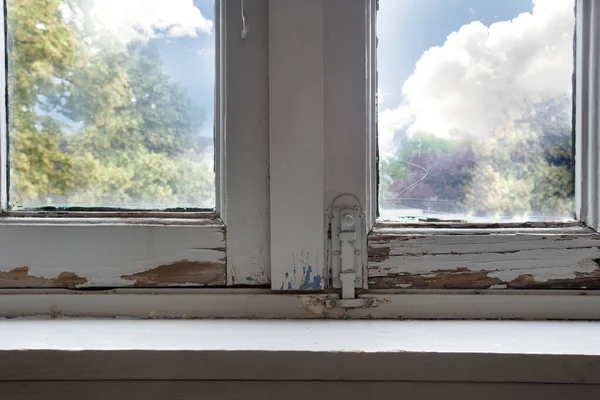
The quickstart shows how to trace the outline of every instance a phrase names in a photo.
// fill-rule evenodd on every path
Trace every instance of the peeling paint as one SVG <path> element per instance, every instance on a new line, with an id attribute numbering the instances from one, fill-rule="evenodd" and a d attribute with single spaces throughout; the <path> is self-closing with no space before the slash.
<path id="1" fill-rule="evenodd" d="M 285 273 L 280 286 L 280 290 L 323 290 L 325 283 L 321 275 L 317 273 L 313 270 L 313 266 L 309 263 L 309 252 L 301 252 L 299 256 L 296 254 L 292 254 L 292 268 Z M 316 272 L 320 271 L 319 267 L 318 256 L 317 257 L 317 265 Z"/>
<path id="2" fill-rule="evenodd" d="M 206 285 L 226 285 L 226 266 L 224 262 L 204 262 L 196 261 L 182 260 L 166 265 L 161 265 L 155 268 L 130 275 L 122 275 L 121 278 L 133 281 L 135 287 L 181 286 Z"/>
<path id="3" fill-rule="evenodd" d="M 318 297 L 310 296 L 298 296 L 300 303 L 300 307 L 304 310 L 317 315 L 327 316 L 326 299 Z"/>
<path id="4" fill-rule="evenodd" d="M 29 273 L 29 267 L 25 266 L 26 267 L 19 267 L 7 272 L 0 272 L 0 287 L 5 288 L 70 288 L 72 289 L 84 284 L 87 283 L 87 278 L 81 277 L 72 272 L 61 272 L 56 278 L 52 278 L 32 276 Z"/>
<path id="5" fill-rule="evenodd" d="M 390 248 L 386 246 L 384 247 L 379 247 L 369 246 L 368 249 L 368 256 L 369 262 L 382 262 L 390 258 Z"/>
<path id="6" fill-rule="evenodd" d="M 405 226 L 388 225 L 376 228 L 369 238 L 368 273 L 369 288 L 376 289 L 406 288 L 423 289 L 484 289 L 488 288 L 527 289 L 561 289 L 600 288 L 600 249 L 598 242 L 600 235 L 589 228 L 576 224 L 535 224 L 513 226 L 460 224 L 455 227 L 446 224 L 428 227 L 421 225 L 409 229 Z"/>
<path id="7" fill-rule="evenodd" d="M 496 284 L 498 285 L 494 285 L 490 286 L 490 289 L 506 289 L 507 287 L 508 286 L 504 284 L 500 285 Z"/>
<path id="8" fill-rule="evenodd" d="M 471 271 L 466 268 L 458 268 L 453 270 L 436 271 L 435 275 L 429 274 L 425 275 L 417 274 L 392 274 L 369 279 L 369 287 L 373 289 L 384 289 L 392 287 L 419 289 L 498 289 L 502 288 L 509 289 L 580 289 L 584 287 L 588 289 L 600 289 L 600 268 L 590 272 L 574 272 L 574 278 L 548 279 L 544 281 L 536 280 L 532 274 L 518 274 L 513 279 L 506 281 L 492 275 L 495 271 Z"/>
<path id="9" fill-rule="evenodd" d="M 319 290 L 323 289 L 322 284 L 321 276 L 316 274 L 314 275 L 311 281 L 312 267 L 309 265 L 307 268 L 303 267 L 303 281 L 300 287 L 300 290 Z"/>

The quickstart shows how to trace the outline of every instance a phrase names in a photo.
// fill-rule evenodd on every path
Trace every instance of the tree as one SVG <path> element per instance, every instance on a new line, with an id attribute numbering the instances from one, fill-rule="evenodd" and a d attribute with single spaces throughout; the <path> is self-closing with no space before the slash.
<path id="1" fill-rule="evenodd" d="M 545 98 L 531 99 L 516 109 L 513 116 L 483 138 L 473 138 L 465 134 L 457 135 L 455 139 L 444 139 L 425 133 L 408 134 L 402 139 L 395 159 L 381 162 L 382 197 L 390 199 L 411 198 L 401 202 L 403 206 L 423 207 L 428 204 L 429 212 L 449 212 L 491 217 L 502 215 L 551 218 L 558 217 L 569 217 L 572 213 L 574 189 L 574 162 L 572 148 L 571 100 L 567 94 Z"/>
<path id="2" fill-rule="evenodd" d="M 214 195 L 212 166 L 203 158 L 197 139 L 197 133 L 202 123 L 202 113 L 192 102 L 184 89 L 170 82 L 163 70 L 160 55 L 153 42 L 118 43 L 95 30 L 89 0 L 13 0 L 8 3 L 10 99 L 10 147 L 11 201 L 29 206 L 48 205 L 163 207 L 194 206 L 208 203 Z M 74 11 L 78 18 L 64 19 L 64 6 Z"/>
<path id="3" fill-rule="evenodd" d="M 472 166 L 473 158 L 472 150 L 468 140 L 441 138 L 428 133 L 420 132 L 403 138 L 400 144 L 395 158 L 382 163 L 380 172 L 380 176 L 385 177 L 388 182 L 387 186 L 382 186 L 382 197 L 405 207 L 421 208 L 427 203 L 430 212 L 461 212 L 457 209 L 464 199 L 464 188 L 469 182 L 469 171 Z"/>

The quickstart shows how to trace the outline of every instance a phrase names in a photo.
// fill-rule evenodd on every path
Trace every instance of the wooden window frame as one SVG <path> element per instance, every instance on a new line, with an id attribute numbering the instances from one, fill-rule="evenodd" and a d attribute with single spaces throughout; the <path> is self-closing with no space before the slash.
<path id="1" fill-rule="evenodd" d="M 0 211 L 0 242 L 0 288 L 64 288 L 75 289 L 92 288 L 261 285 L 269 283 L 268 222 L 268 157 L 267 48 L 266 41 L 267 1 L 246 2 L 244 11 L 256 24 L 248 38 L 241 39 L 240 1 L 215 0 L 216 76 L 215 144 L 216 206 L 215 212 L 195 212 L 187 213 L 119 211 L 113 212 L 55 212 L 51 211 L 21 212 L 7 211 L 7 144 L 8 138 L 6 112 L 2 116 L 0 146 Z M 3 68 L 0 77 L 2 83 L 1 108 L 6 109 L 6 76 Z M 1 53 L 6 54 L 5 44 L 3 39 Z"/>
<path id="2" fill-rule="evenodd" d="M 576 174 L 575 214 L 577 221 L 570 223 L 527 223 L 459 224 L 450 222 L 428 223 L 412 225 L 382 222 L 375 225 L 369 239 L 369 287 L 376 289 L 572 289 L 583 290 L 600 288 L 600 252 L 598 244 L 600 237 L 598 233 L 600 208 L 598 179 L 600 163 L 598 148 L 598 120 L 596 113 L 599 104 L 597 87 L 599 82 L 598 70 L 600 5 L 588 0 L 576 0 L 575 97 L 575 156 Z"/>
<path id="3" fill-rule="evenodd" d="M 48 314 L 78 316 L 281 318 L 458 318 L 599 319 L 600 299 L 598 279 L 600 200 L 598 178 L 600 166 L 596 133 L 600 124 L 594 113 L 600 102 L 598 94 L 600 41 L 600 7 L 591 0 L 577 0 L 576 103 L 576 201 L 578 222 L 563 224 L 464 224 L 402 225 L 376 221 L 377 208 L 376 93 L 376 0 L 254 0 L 245 4 L 250 30 L 246 39 L 241 39 L 240 0 L 220 0 L 226 11 L 226 34 L 220 34 L 227 47 L 217 66 L 227 77 L 221 81 L 220 139 L 220 150 L 217 154 L 217 173 L 222 182 L 217 209 L 227 228 L 227 285 L 268 285 L 262 288 L 168 289 L 191 283 L 186 275 L 177 282 L 161 281 L 151 285 L 149 280 L 164 270 L 185 270 L 186 265 L 141 269 L 141 286 L 162 286 L 154 289 L 117 288 L 99 292 L 64 290 L 0 290 L 0 316 Z M 71 218 L 52 222 L 39 242 L 49 241 L 63 225 L 84 226 L 85 234 L 107 229 L 97 240 L 136 241 L 135 254 L 171 254 L 172 261 L 202 262 L 207 255 L 225 257 L 224 225 L 214 219 L 172 221 L 159 218 L 151 220 L 123 218 L 107 225 L 107 219 L 78 221 Z M 356 296 L 370 301 L 371 307 L 346 308 L 335 305 L 340 292 L 331 288 L 330 224 L 333 201 L 343 194 L 352 194 L 361 204 L 364 234 L 368 234 L 368 250 L 363 263 L 366 280 Z M 89 252 L 106 253 L 97 241 L 73 256 L 72 266 L 84 263 Z M 62 247 L 47 245 L 46 252 L 35 250 L 38 263 L 45 264 L 56 250 L 69 251 L 67 239 Z M 0 253 L 4 242 L 18 223 L 7 217 L 0 228 Z M 209 247 L 197 244 L 202 233 L 216 242 Z M 72 271 L 56 269 L 51 276 L 66 279 Z M 117 236 L 117 230 L 134 232 L 135 227 L 144 234 Z M 133 251 L 123 260 L 139 262 Z M 26 220 L 20 219 L 32 233 L 34 228 Z M 140 268 L 127 272 L 133 277 Z M 57 287 L 56 280 L 46 286 Z M 21 242 L 21 254 L 27 243 Z"/>

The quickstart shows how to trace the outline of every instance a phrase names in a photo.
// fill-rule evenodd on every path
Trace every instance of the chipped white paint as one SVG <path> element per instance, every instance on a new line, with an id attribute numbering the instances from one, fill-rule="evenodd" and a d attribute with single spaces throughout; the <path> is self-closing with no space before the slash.
<path id="1" fill-rule="evenodd" d="M 280 0 L 270 2 L 269 32 L 270 62 L 271 201 L 272 289 L 310 290 L 326 288 L 329 276 L 326 246 L 329 218 L 326 211 L 340 195 L 351 194 L 359 200 L 362 209 L 366 211 L 367 229 L 371 226 L 375 213 L 375 172 L 374 97 L 375 89 L 374 50 L 374 1 L 356 0 Z"/>
<path id="2" fill-rule="evenodd" d="M 105 213 L 92 212 L 56 213 L 56 219 L 34 213 L 19 213 L 19 218 L 4 218 L 0 223 L 0 273 L 20 268 L 20 273 L 42 279 L 32 279 L 31 284 L 53 285 L 41 278 L 54 279 L 63 273 L 75 274 L 68 285 L 85 280 L 81 287 L 118 287 L 130 285 L 135 282 L 120 277 L 139 273 L 164 265 L 185 261 L 211 264 L 213 270 L 228 260 L 228 284 L 259 285 L 269 284 L 269 224 L 268 87 L 267 0 L 255 0 L 246 5 L 247 16 L 256 24 L 246 40 L 239 40 L 239 1 L 217 1 L 215 17 L 216 25 L 216 77 L 215 160 L 217 209 L 218 217 L 206 218 L 189 214 L 178 219 L 173 213 L 154 213 L 146 218 L 133 212 Z M 0 162 L 0 211 L 6 210 L 6 141 L 5 124 L 0 124 Z M 0 287 L 11 284 L 9 275 L 0 274 Z M 218 220 L 220 216 L 227 223 L 229 243 L 225 243 L 224 227 Z M 0 73 L 1 92 L 5 89 L 4 69 Z M 195 285 L 184 280 L 177 285 Z M 4 107 L 4 96 L 0 96 L 0 106 Z M 212 284 L 225 284 L 219 280 L 211 280 Z M 199 279 L 193 270 L 189 276 Z M 233 7 L 232 12 L 227 12 L 227 7 Z"/>
<path id="3" fill-rule="evenodd" d="M 221 107 L 226 111 L 222 141 L 224 168 L 226 172 L 221 204 L 222 216 L 227 226 L 228 253 L 227 257 L 228 285 L 264 285 L 270 283 L 270 262 L 269 231 L 270 227 L 269 206 L 269 103 L 268 18 L 268 0 L 254 0 L 245 3 L 244 10 L 246 18 L 252 25 L 252 32 L 243 40 L 239 34 L 242 30 L 242 21 L 240 17 L 240 0 L 220 2 L 223 24 L 228 33 L 221 36 L 223 52 L 221 60 L 222 75 L 227 79 L 222 88 L 224 92 Z"/>
<path id="4" fill-rule="evenodd" d="M 395 276 L 402 276 L 402 287 L 418 287 L 406 283 L 403 279 L 409 276 L 432 279 L 443 273 L 453 273 L 457 275 L 472 272 L 485 272 L 486 278 L 496 278 L 505 283 L 511 282 L 521 276 L 528 276 L 536 282 L 541 283 L 557 280 L 568 280 L 576 278 L 582 274 L 591 274 L 599 270 L 600 246 L 600 235 L 588 228 L 578 227 L 485 229 L 404 229 L 399 225 L 398 229 L 388 227 L 374 230 L 369 239 L 369 276 L 371 284 L 378 279 L 390 278 L 388 282 L 375 287 L 382 288 L 386 285 L 397 287 L 393 282 Z M 490 282 L 496 286 L 503 284 Z"/>
<path id="5" fill-rule="evenodd" d="M 160 266 L 184 261 L 221 264 L 225 276 L 225 242 L 224 227 L 213 221 L 204 226 L 191 219 L 186 226 L 182 220 L 178 225 L 150 225 L 128 224 L 129 220 L 106 219 L 104 225 L 99 222 L 88 224 L 82 221 L 62 219 L 56 224 L 43 220 L 40 224 L 22 224 L 12 218 L 0 219 L 0 272 L 7 272 L 19 268 L 28 267 L 29 276 L 51 279 L 55 279 L 62 273 L 71 273 L 87 281 L 79 287 L 116 287 L 133 285 L 135 282 L 120 277 L 140 273 Z M 11 281 L 0 280 L 0 285 L 11 287 Z"/>
<path id="6" fill-rule="evenodd" d="M 269 71 L 270 93 L 270 152 L 271 262 L 271 288 L 278 290 L 299 290 L 304 284 L 304 289 L 323 289 L 325 272 L 325 242 L 324 155 L 323 64 L 323 0 L 279 0 L 269 2 Z"/>

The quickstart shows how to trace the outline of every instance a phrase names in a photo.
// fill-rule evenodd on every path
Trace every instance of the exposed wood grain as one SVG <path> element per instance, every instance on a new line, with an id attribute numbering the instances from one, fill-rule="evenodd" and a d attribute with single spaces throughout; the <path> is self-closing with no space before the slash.
<path id="1" fill-rule="evenodd" d="M 124 275 L 120 278 L 135 281 L 135 287 L 155 287 L 177 285 L 225 285 L 225 261 L 217 262 L 201 262 L 195 261 L 183 260 L 166 265 L 162 265 L 152 269 L 130 275 Z"/>
<path id="2" fill-rule="evenodd" d="M 600 235 L 589 228 L 568 224 L 563 226 L 512 227 L 508 228 L 471 226 L 460 228 L 407 228 L 402 225 L 377 227 L 369 237 L 369 287 L 375 289 L 402 288 L 425 289 L 476 289 L 499 288 L 526 289 L 600 289 Z"/>
<path id="3" fill-rule="evenodd" d="M 33 287 L 44 288 L 52 287 L 63 288 L 75 288 L 78 286 L 83 285 L 87 282 L 87 278 L 82 278 L 71 272 L 63 272 L 54 278 L 48 278 L 32 276 L 29 273 L 29 267 L 20 267 L 6 272 L 0 271 L 0 287 L 7 288 L 29 288 Z"/>
<path id="4" fill-rule="evenodd" d="M 47 221 L 32 223 L 18 223 L 19 217 L 0 221 L 0 288 L 76 288 L 95 287 L 162 286 L 187 284 L 192 285 L 222 285 L 226 274 L 225 257 L 225 234 L 223 225 L 195 225 L 183 224 L 167 225 L 153 224 L 147 225 L 110 221 L 102 223 L 90 223 L 81 220 L 65 219 L 58 222 Z M 181 265 L 183 259 L 188 263 Z"/>

